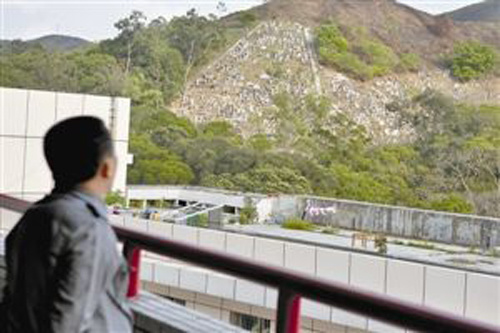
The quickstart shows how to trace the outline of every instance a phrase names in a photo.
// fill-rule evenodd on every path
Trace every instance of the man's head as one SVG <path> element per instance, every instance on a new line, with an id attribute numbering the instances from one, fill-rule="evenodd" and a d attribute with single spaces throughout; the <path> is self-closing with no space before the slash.
<path id="1" fill-rule="evenodd" d="M 98 118 L 87 116 L 81 116 L 67 119 L 56 124 L 46 133 L 44 140 L 44 149 L 45 157 L 52 172 L 56 188 L 62 190 L 67 190 L 81 186 L 99 196 L 104 196 L 111 188 L 115 174 L 116 162 L 112 140 L 109 132 L 102 121 Z"/>

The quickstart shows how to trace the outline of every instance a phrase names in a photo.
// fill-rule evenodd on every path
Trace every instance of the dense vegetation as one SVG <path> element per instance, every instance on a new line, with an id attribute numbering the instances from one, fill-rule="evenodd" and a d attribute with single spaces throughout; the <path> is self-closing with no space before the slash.
<path id="1" fill-rule="evenodd" d="M 119 35 L 86 50 L 68 53 L 50 53 L 39 47 L 20 45 L 15 52 L 0 55 L 0 85 L 4 86 L 129 96 L 132 101 L 130 151 L 135 157 L 133 166 L 129 167 L 128 182 L 144 184 L 193 184 L 264 193 L 301 193 L 467 213 L 471 212 L 500 216 L 500 108 L 496 106 L 475 106 L 461 105 L 435 91 L 427 91 L 404 103 L 391 103 L 388 107 L 401 115 L 401 121 L 412 124 L 416 131 L 413 143 L 379 146 L 374 144 L 366 134 L 366 130 L 342 114 L 330 115 L 330 101 L 324 97 L 312 95 L 300 100 L 284 92 L 276 94 L 269 112 L 279 121 L 278 132 L 272 136 L 258 134 L 245 139 L 226 121 L 217 121 L 197 126 L 188 119 L 176 116 L 167 109 L 173 98 L 182 98 L 185 83 L 194 73 L 228 45 L 231 40 L 254 23 L 254 18 L 242 15 L 239 24 L 227 28 L 212 17 L 206 18 L 191 11 L 168 22 L 160 17 L 148 23 L 142 13 L 136 12 L 116 23 Z M 392 49 L 358 29 L 346 33 L 330 22 L 317 30 L 319 56 L 323 62 L 344 70 L 361 79 L 366 79 L 394 71 L 418 70 L 420 59 L 415 54 L 396 54 Z M 468 52 L 457 50 L 457 66 L 468 62 L 461 59 Z M 248 220 L 254 218 L 250 208 L 244 216 Z"/>
<path id="2" fill-rule="evenodd" d="M 495 48 L 475 42 L 467 42 L 461 43 L 455 46 L 450 65 L 453 75 L 461 81 L 468 81 L 472 79 L 476 79 L 493 72 L 497 66 L 499 60 Z"/>
<path id="3" fill-rule="evenodd" d="M 316 30 L 316 39 L 319 58 L 324 65 L 333 67 L 359 80 L 367 80 L 394 72 L 417 71 L 421 65 L 421 58 L 416 53 L 397 53 L 392 48 L 381 41 L 369 35 L 362 27 L 340 27 L 333 22 L 328 22 L 319 26 Z M 469 80 L 497 74 L 499 58 L 495 48 L 475 41 L 468 41 L 455 44 L 452 54 L 447 55 L 447 65 L 455 78 L 464 82 Z"/>
<path id="4" fill-rule="evenodd" d="M 498 197 L 500 186 L 500 108 L 491 106 L 474 107 L 454 104 L 449 98 L 434 91 L 428 91 L 410 100 L 411 106 L 401 110 L 403 121 L 412 122 L 419 134 L 414 143 L 382 146 L 374 146 L 365 134 L 364 129 L 340 115 L 327 119 L 321 109 L 329 106 L 324 99 L 310 97 L 308 103 L 294 102 L 288 94 L 280 96 L 282 107 L 301 106 L 293 108 L 293 112 L 279 111 L 289 115 L 281 118 L 282 132 L 273 137 L 257 135 L 246 140 L 239 136 L 228 122 L 218 121 L 196 127 L 186 119 L 177 117 L 163 109 L 150 109 L 151 115 L 134 124 L 134 132 L 131 137 L 131 149 L 139 161 L 132 166 L 129 175 L 130 182 L 149 183 L 188 183 L 237 190 L 270 193 L 293 193 L 312 194 L 465 213 L 477 212 L 482 214 L 499 215 Z M 158 168 L 144 167 L 140 161 L 158 161 Z M 333 123 L 333 130 L 321 125 L 327 122 Z M 305 122 L 317 122 L 312 126 L 305 126 Z M 304 117 L 312 114 L 316 115 L 311 120 Z M 149 134 L 145 136 L 143 126 L 148 129 Z M 160 174 L 166 177 L 159 182 Z"/>
<path id="5" fill-rule="evenodd" d="M 388 46 L 377 39 L 372 37 L 362 28 L 352 28 L 348 29 L 344 32 L 333 22 L 329 22 L 319 26 L 316 30 L 316 36 L 318 52 L 320 61 L 327 66 L 331 66 L 350 75 L 356 79 L 367 80 L 377 76 L 382 76 L 395 71 L 416 71 L 420 66 L 420 60 L 419 56 L 413 53 L 405 53 L 397 54 Z"/>

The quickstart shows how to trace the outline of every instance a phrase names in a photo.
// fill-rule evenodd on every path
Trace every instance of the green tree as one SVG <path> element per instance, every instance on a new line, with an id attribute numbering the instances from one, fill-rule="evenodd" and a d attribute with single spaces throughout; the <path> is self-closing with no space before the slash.
<path id="1" fill-rule="evenodd" d="M 135 38 L 135 42 L 137 50 L 135 57 L 135 64 L 149 81 L 151 85 L 162 92 L 165 106 L 182 90 L 185 68 L 184 61 L 180 52 L 169 44 L 163 35 L 161 29 L 153 28 L 150 27 L 141 31 Z"/>
<path id="2" fill-rule="evenodd" d="M 214 172 L 216 174 L 236 174 L 245 172 L 251 169 L 256 165 L 257 161 L 256 154 L 252 151 L 245 148 L 233 148 L 223 152 L 218 156 L 215 167 Z"/>
<path id="3" fill-rule="evenodd" d="M 467 81 L 479 78 L 484 75 L 493 71 L 498 62 L 498 58 L 497 51 L 492 47 L 473 41 L 469 41 L 455 45 L 451 62 L 451 69 L 454 76 L 462 81 Z"/>
<path id="4" fill-rule="evenodd" d="M 105 201 L 107 205 L 118 205 L 122 207 L 124 207 L 126 203 L 125 198 L 121 192 L 122 191 L 116 190 L 118 191 L 113 191 L 108 193 L 106 196 Z"/>
<path id="5" fill-rule="evenodd" d="M 359 45 L 357 51 L 360 55 L 364 62 L 371 65 L 371 71 L 373 76 L 382 76 L 387 74 L 393 71 L 399 60 L 397 55 L 393 51 L 392 49 L 381 42 L 376 40 L 363 40 Z"/>
<path id="6" fill-rule="evenodd" d="M 264 152 L 269 150 L 273 148 L 273 141 L 268 138 L 267 135 L 263 134 L 255 134 L 248 139 L 248 142 L 249 146 L 258 152 Z"/>
<path id="7" fill-rule="evenodd" d="M 233 138 L 238 136 L 233 127 L 232 124 L 227 121 L 223 120 L 217 120 L 204 124 L 203 127 L 202 133 L 208 137 L 218 137 Z"/>
<path id="8" fill-rule="evenodd" d="M 255 223 L 258 217 L 257 210 L 251 198 L 247 197 L 244 201 L 244 207 L 240 209 L 239 214 L 239 222 L 244 225 L 247 224 L 251 224 Z"/>
<path id="9" fill-rule="evenodd" d="M 247 172 L 235 175 L 232 180 L 236 188 L 244 191 L 264 193 L 290 193 L 301 194 L 312 193 L 312 190 L 309 181 L 299 173 L 287 167 L 276 168 L 270 167 L 258 167 Z"/>
<path id="10" fill-rule="evenodd" d="M 138 11 L 134 11 L 126 18 L 124 18 L 115 23 L 115 28 L 119 30 L 119 36 L 115 39 L 117 47 L 115 49 L 114 54 L 121 58 L 125 58 L 125 73 L 128 74 L 132 66 L 134 52 L 135 50 L 135 43 L 137 34 L 145 28 L 146 18 L 142 12 Z M 111 47 L 114 47 L 113 43 L 111 43 Z"/>
<path id="11" fill-rule="evenodd" d="M 454 193 L 444 196 L 443 198 L 432 201 L 429 208 L 440 211 L 446 211 L 458 213 L 473 213 L 474 209 L 472 205 L 459 195 Z"/>
<path id="12" fill-rule="evenodd" d="M 116 96 L 122 94 L 124 87 L 124 74 L 115 58 L 109 55 L 100 53 L 95 50 L 73 53 L 66 56 L 68 63 L 70 67 L 67 75 L 73 78 L 76 82 L 77 87 L 75 90 L 79 92 L 97 94 Z"/>
<path id="13" fill-rule="evenodd" d="M 193 180 L 194 176 L 189 166 L 182 162 L 176 155 L 165 149 L 159 147 L 152 143 L 146 135 L 131 134 L 130 141 L 130 150 L 134 157 L 134 164 L 129 168 L 128 177 L 128 182 L 134 184 L 188 184 Z"/>
<path id="14" fill-rule="evenodd" d="M 23 53 L 0 56 L 0 84 L 3 86 L 18 88 L 51 90 L 78 91 L 78 86 L 76 80 L 69 75 L 72 66 L 64 55 L 59 53 L 51 54 L 42 49 L 38 49 Z"/>

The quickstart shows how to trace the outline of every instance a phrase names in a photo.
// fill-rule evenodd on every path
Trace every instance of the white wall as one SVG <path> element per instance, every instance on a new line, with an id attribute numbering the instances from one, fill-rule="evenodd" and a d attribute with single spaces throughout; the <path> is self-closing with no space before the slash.
<path id="1" fill-rule="evenodd" d="M 4 193 L 28 200 L 37 200 L 50 191 L 53 184 L 49 170 L 44 159 L 42 146 L 44 133 L 55 123 L 66 118 L 84 114 L 97 116 L 107 124 L 113 135 L 119 162 L 114 188 L 125 192 L 128 155 L 128 142 L 130 107 L 130 100 L 126 98 L 115 98 L 100 96 L 43 91 L 6 88 L 0 87 L 0 193 Z M 115 113 L 112 118 L 112 109 Z"/>
<path id="2" fill-rule="evenodd" d="M 268 219 L 272 211 L 272 202 L 273 198 L 269 198 L 263 195 L 252 194 L 248 193 L 247 194 L 207 188 L 188 187 L 168 185 L 148 186 L 150 185 L 132 185 L 127 187 L 126 195 L 128 200 L 179 200 L 192 201 L 216 205 L 223 205 L 241 208 L 245 206 L 245 201 L 246 197 L 251 197 L 257 210 L 259 222 L 263 222 L 264 220 Z"/>
<path id="3" fill-rule="evenodd" d="M 223 204 L 236 207 L 243 207 L 245 197 L 243 194 L 239 195 L 229 194 L 215 191 L 211 192 L 204 189 L 199 190 L 195 188 L 191 189 L 178 186 L 136 186 L 127 186 L 127 198 L 130 200 L 159 200 L 163 199 L 168 200 L 174 199 L 192 201 L 197 201 L 209 204 L 219 205 Z"/>
<path id="4" fill-rule="evenodd" d="M 388 259 L 374 255 L 353 253 L 345 251 L 231 233 L 143 220 L 137 220 L 135 227 L 162 237 L 170 237 L 200 246 L 222 251 L 268 264 L 287 268 L 329 280 L 346 284 L 395 297 L 405 301 L 427 306 L 500 326 L 500 277 L 491 275 L 467 272 L 462 270 L 445 268 L 403 260 Z M 147 256 L 149 263 L 148 274 L 144 273 L 143 278 L 149 281 L 153 275 L 156 281 L 224 298 L 270 308 L 276 308 L 277 294 L 275 289 L 239 279 L 167 260 Z M 303 314 L 313 319 L 328 320 L 354 327 L 380 332 L 398 332 L 402 330 L 385 324 L 311 301 L 305 300 L 302 305 Z M 112 217 L 115 223 L 122 224 L 123 220 L 119 217 Z M 195 273 L 181 273 L 193 269 Z"/>

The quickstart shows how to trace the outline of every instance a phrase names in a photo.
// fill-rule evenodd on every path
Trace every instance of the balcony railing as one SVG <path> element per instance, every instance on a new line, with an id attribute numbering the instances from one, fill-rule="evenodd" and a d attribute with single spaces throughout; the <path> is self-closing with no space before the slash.
<path id="1" fill-rule="evenodd" d="M 207 249 L 202 249 L 180 242 L 158 237 L 124 228 L 115 226 L 114 229 L 118 237 L 124 244 L 124 255 L 129 263 L 130 273 L 128 296 L 133 299 L 138 293 L 139 287 L 140 251 L 144 250 L 173 258 L 262 284 L 277 288 L 279 292 L 277 314 L 277 333 L 298 333 L 300 326 L 300 298 L 304 297 L 362 315 L 414 330 L 429 332 L 479 332 L 483 333 L 500 332 L 500 328 L 477 321 L 401 301 L 391 297 L 355 289 L 351 286 L 315 278 L 280 268 L 268 266 L 251 260 L 244 259 L 224 253 Z M 31 203 L 0 194 L 0 208 L 6 209 L 21 213 L 29 208 Z"/>

